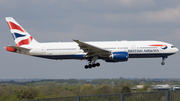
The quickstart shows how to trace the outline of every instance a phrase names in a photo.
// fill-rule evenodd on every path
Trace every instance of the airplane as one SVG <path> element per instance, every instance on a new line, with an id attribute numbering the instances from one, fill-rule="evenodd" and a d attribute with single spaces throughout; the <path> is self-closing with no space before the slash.
<path id="1" fill-rule="evenodd" d="M 158 41 L 128 41 L 124 40 L 120 41 L 102 41 L 84 42 L 79 40 L 73 39 L 74 42 L 62 42 L 42 43 L 38 42 L 11 17 L 7 17 L 5 18 L 9 27 L 11 33 L 16 45 L 11 45 L 6 47 L 6 51 L 18 53 L 42 58 L 58 60 L 67 59 L 71 59 L 86 60 L 90 62 L 88 64 L 84 66 L 85 68 L 86 69 L 100 66 L 100 63 L 96 62 L 98 59 L 102 59 L 106 62 L 124 62 L 128 61 L 129 58 L 158 58 L 158 57 L 162 58 L 162 60 L 161 64 L 165 66 L 165 59 L 179 51 L 175 46 L 169 43 Z"/>

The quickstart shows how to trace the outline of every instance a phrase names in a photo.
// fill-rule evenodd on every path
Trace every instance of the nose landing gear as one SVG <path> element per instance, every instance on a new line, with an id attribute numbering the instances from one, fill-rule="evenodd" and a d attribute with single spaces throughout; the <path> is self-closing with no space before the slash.
<path id="1" fill-rule="evenodd" d="M 161 65 L 165 65 L 165 62 L 161 62 Z"/>
<path id="2" fill-rule="evenodd" d="M 162 60 L 161 65 L 165 65 L 165 62 L 164 62 L 166 58 L 169 58 L 167 57 L 162 57 Z"/>

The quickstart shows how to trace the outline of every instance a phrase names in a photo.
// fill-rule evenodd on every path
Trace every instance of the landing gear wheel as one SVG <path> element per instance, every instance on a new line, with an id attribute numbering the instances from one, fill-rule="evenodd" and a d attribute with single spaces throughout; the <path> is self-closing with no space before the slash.
<path id="1" fill-rule="evenodd" d="M 162 62 L 161 65 L 165 65 L 165 62 Z"/>
<path id="2" fill-rule="evenodd" d="M 96 67 L 96 64 L 92 64 L 92 67 Z"/>
<path id="3" fill-rule="evenodd" d="M 96 63 L 96 66 L 100 66 L 100 63 Z"/>
<path id="4" fill-rule="evenodd" d="M 85 65 L 85 69 L 88 69 L 90 67 L 87 65 Z"/>
<path id="5" fill-rule="evenodd" d="M 90 63 L 88 67 L 91 69 L 93 67 Z"/>

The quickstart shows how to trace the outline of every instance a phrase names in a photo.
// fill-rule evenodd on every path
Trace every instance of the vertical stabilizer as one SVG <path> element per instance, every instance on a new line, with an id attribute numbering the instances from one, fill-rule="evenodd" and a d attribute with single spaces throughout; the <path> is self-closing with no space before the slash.
<path id="1" fill-rule="evenodd" d="M 12 17 L 7 17 L 5 18 L 6 20 L 8 25 L 13 38 L 16 44 L 16 46 L 27 45 L 31 44 L 32 43 L 38 43 L 33 37 L 20 26 Z"/>

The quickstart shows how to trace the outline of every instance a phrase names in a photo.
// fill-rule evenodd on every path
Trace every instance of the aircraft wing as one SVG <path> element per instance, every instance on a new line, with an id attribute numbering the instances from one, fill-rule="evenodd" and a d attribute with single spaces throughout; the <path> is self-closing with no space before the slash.
<path id="1" fill-rule="evenodd" d="M 14 46 L 6 46 L 9 47 L 16 49 L 21 49 L 26 50 L 30 50 L 30 49 L 22 47 Z"/>
<path id="2" fill-rule="evenodd" d="M 107 50 L 106 50 L 99 47 L 94 46 L 84 42 L 82 42 L 78 40 L 73 39 L 73 41 L 75 41 L 78 45 L 80 48 L 81 49 L 85 52 L 87 52 L 86 56 L 88 57 L 93 56 L 97 56 L 95 55 L 102 56 L 106 56 L 110 54 L 112 52 Z"/>

